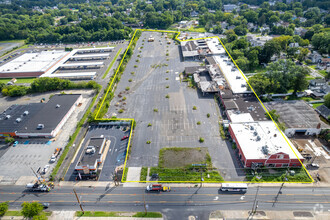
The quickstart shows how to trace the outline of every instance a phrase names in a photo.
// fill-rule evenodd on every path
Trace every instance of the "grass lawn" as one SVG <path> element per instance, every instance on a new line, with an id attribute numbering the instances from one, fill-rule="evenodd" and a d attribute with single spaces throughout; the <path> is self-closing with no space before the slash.
<path id="1" fill-rule="evenodd" d="M 105 78 L 112 67 L 114 63 L 117 59 L 117 58 L 119 55 L 122 49 L 121 47 L 115 56 L 107 69 L 104 74 L 102 78 L 103 80 Z"/>
<path id="2" fill-rule="evenodd" d="M 306 80 L 310 81 L 311 80 L 316 78 L 310 75 L 308 75 L 307 77 L 306 75 Z"/>
<path id="3" fill-rule="evenodd" d="M 157 173 L 160 181 L 185 181 L 200 182 L 202 175 L 205 181 L 221 182 L 224 180 L 221 176 L 217 171 L 213 169 L 212 165 L 211 158 L 206 148 L 178 148 L 175 147 L 171 148 L 164 148 L 160 150 L 159 157 L 159 163 L 158 167 L 152 167 L 150 170 L 150 174 Z M 197 165 L 199 164 L 206 164 L 204 165 Z"/>
<path id="4" fill-rule="evenodd" d="M 118 214 L 121 212 L 111 212 L 95 211 L 96 212 L 89 211 L 85 211 L 84 215 L 82 212 L 83 211 L 77 211 L 75 215 L 79 217 L 117 217 L 121 216 Z"/>
<path id="5" fill-rule="evenodd" d="M 31 83 L 37 78 L 17 78 L 16 84 L 17 83 Z M 0 79 L 0 83 L 5 83 L 9 82 L 12 78 L 2 78 L 4 79 Z"/>
<path id="6" fill-rule="evenodd" d="M 2 43 L 24 43 L 25 40 L 9 40 L 5 41 L 0 41 L 0 45 Z"/>
<path id="7" fill-rule="evenodd" d="M 148 213 L 142 212 L 137 212 L 136 214 L 131 217 L 140 217 L 155 218 L 161 218 L 162 216 L 162 214 L 158 212 L 146 212 Z"/>
<path id="8" fill-rule="evenodd" d="M 255 177 L 252 173 L 248 172 L 246 175 L 248 181 L 255 182 L 311 182 L 311 180 L 303 168 L 301 168 L 289 169 L 295 171 L 295 173 L 293 176 L 289 174 L 286 175 L 287 170 L 286 168 L 270 169 L 266 168 L 260 171 L 260 169 Z M 256 178 L 257 175 L 261 177 L 261 179 Z M 285 175 L 287 179 L 286 181 L 285 179 Z"/>
<path id="9" fill-rule="evenodd" d="M 328 75 L 327 74 L 326 70 L 319 70 L 319 73 L 324 76 Z"/>
<path id="10" fill-rule="evenodd" d="M 321 102 L 323 103 L 316 103 L 312 104 L 314 109 L 318 107 L 319 106 L 323 105 L 325 103 Z"/>
<path id="11" fill-rule="evenodd" d="M 7 211 L 4 215 L 5 216 L 23 216 L 21 212 L 22 211 L 12 211 L 11 210 Z M 52 212 L 43 212 L 45 211 L 41 212 L 41 214 L 44 214 L 46 216 L 51 216 Z"/>
<path id="12" fill-rule="evenodd" d="M 148 167 L 142 167 L 140 175 L 140 181 L 146 181 L 147 177 Z"/>
<path id="13" fill-rule="evenodd" d="M 192 26 L 188 29 L 182 29 L 179 31 L 185 31 L 194 32 L 198 32 L 202 33 L 206 32 L 205 28 L 203 27 L 198 26 L 196 27 Z M 178 30 L 175 28 L 173 28 L 173 30 Z"/>

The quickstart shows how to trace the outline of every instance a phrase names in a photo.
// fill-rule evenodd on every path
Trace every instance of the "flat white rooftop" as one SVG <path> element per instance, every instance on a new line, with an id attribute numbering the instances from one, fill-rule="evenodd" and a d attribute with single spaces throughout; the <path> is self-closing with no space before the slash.
<path id="1" fill-rule="evenodd" d="M 67 73 L 55 73 L 51 74 L 48 76 L 46 77 L 50 77 L 67 78 L 85 78 L 92 77 L 96 75 L 96 72 L 69 72 Z"/>
<path id="2" fill-rule="evenodd" d="M 254 122 L 254 121 L 250 113 L 237 113 L 237 111 L 232 110 L 228 110 L 227 113 L 229 116 L 232 123 L 239 123 L 250 122 Z"/>
<path id="3" fill-rule="evenodd" d="M 288 138 L 286 138 L 287 142 L 278 130 L 275 125 L 272 121 L 264 121 L 260 122 L 238 123 L 237 124 L 233 123 L 230 125 L 235 136 L 241 148 L 246 159 L 267 159 L 271 155 L 282 152 L 283 153 L 288 154 L 291 159 L 295 159 L 297 158 L 294 153 L 295 152 L 298 157 L 302 159 L 303 158 L 293 145 Z M 288 145 L 288 141 L 291 147 Z"/>
<path id="4" fill-rule="evenodd" d="M 205 40 L 207 41 L 206 42 L 213 55 L 218 55 L 223 54 L 225 53 L 225 49 L 223 48 L 221 44 L 217 38 L 209 38 Z"/>
<path id="5" fill-rule="evenodd" d="M 80 63 L 73 63 L 65 64 L 61 64 L 60 67 L 70 67 L 85 66 L 99 66 L 104 64 L 104 62 L 93 62 L 95 63 L 87 62 L 82 62 Z"/>
<path id="6" fill-rule="evenodd" d="M 0 73 L 4 73 L 29 72 L 44 72 L 46 71 L 58 62 L 70 52 L 58 51 L 41 51 L 43 52 L 33 53 L 26 53 L 20 56 L 6 64 L 0 67 Z"/>
<path id="7" fill-rule="evenodd" d="M 110 55 L 110 53 L 102 53 L 98 54 L 83 54 L 71 56 L 70 59 L 79 58 L 85 58 L 100 57 L 109 57 Z"/>
<path id="8" fill-rule="evenodd" d="M 231 58 L 224 54 L 223 55 L 219 55 L 213 56 L 218 65 L 225 77 L 227 82 L 233 93 L 249 93 L 251 92 L 247 90 L 247 84 L 242 74 L 234 64 L 231 59 Z M 244 73 L 243 74 L 245 77 Z"/>
<path id="9" fill-rule="evenodd" d="M 106 51 L 111 50 L 112 50 L 115 48 L 113 47 L 103 47 L 99 48 L 86 48 L 73 50 L 77 52 L 92 51 L 103 51 L 108 50 Z"/>

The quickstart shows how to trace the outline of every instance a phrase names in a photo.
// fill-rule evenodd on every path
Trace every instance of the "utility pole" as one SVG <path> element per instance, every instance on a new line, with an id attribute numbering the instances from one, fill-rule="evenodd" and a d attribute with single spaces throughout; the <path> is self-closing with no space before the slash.
<path id="1" fill-rule="evenodd" d="M 79 204 L 82 212 L 84 215 L 84 211 L 81 204 L 76 192 L 75 189 L 73 189 L 74 193 Z"/>
<path id="2" fill-rule="evenodd" d="M 145 193 L 143 193 L 144 207 L 145 211 L 145 215 L 147 215 L 147 208 L 145 200 Z"/>
<path id="3" fill-rule="evenodd" d="M 253 206 L 251 212 L 252 210 L 252 214 L 254 212 L 257 198 L 259 189 L 259 185 L 257 188 L 257 189 L 254 201 Z"/>

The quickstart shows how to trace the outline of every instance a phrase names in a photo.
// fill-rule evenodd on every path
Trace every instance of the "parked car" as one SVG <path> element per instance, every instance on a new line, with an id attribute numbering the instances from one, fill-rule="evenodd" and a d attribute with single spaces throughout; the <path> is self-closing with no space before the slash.
<path id="1" fill-rule="evenodd" d="M 124 136 L 124 137 L 120 139 L 123 140 L 124 140 L 128 138 L 130 136 Z"/>
<path id="2" fill-rule="evenodd" d="M 50 165 L 45 165 L 45 166 L 42 171 L 42 174 L 46 174 L 48 171 L 50 167 Z"/>
<path id="3" fill-rule="evenodd" d="M 17 146 L 18 142 L 19 141 L 16 141 L 13 143 L 13 147 Z"/>

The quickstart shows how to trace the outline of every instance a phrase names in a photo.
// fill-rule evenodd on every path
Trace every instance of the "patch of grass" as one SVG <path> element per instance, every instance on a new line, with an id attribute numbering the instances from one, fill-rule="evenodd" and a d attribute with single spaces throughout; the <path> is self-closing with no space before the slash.
<path id="1" fill-rule="evenodd" d="M 128 82 L 132 82 L 134 80 L 130 79 L 129 78 Z"/>
<path id="2" fill-rule="evenodd" d="M 130 87 L 126 87 L 125 90 L 128 91 L 130 90 Z"/>
<path id="3" fill-rule="evenodd" d="M 135 72 L 131 72 L 131 75 L 135 75 Z"/>
<path id="4" fill-rule="evenodd" d="M 169 70 L 167 70 L 166 73 L 169 73 Z"/>
<path id="5" fill-rule="evenodd" d="M 158 212 L 146 212 L 148 213 L 142 212 L 137 212 L 136 214 L 131 217 L 139 217 L 154 218 L 161 218 L 162 216 L 162 214 Z"/>
<path id="6" fill-rule="evenodd" d="M 119 113 L 123 113 L 124 111 L 125 110 L 121 109 L 117 112 Z"/>
<path id="7" fill-rule="evenodd" d="M 194 110 L 197 110 L 197 107 L 195 106 L 194 105 L 192 109 Z"/>
<path id="8" fill-rule="evenodd" d="M 115 56 L 111 62 L 109 66 L 102 77 L 103 80 L 105 78 L 112 67 L 117 59 L 122 49 L 123 48 L 120 48 Z"/>
<path id="9" fill-rule="evenodd" d="M 140 177 L 140 181 L 144 181 L 142 182 L 146 181 L 147 177 L 148 167 L 142 167 L 141 170 Z"/>
<path id="10" fill-rule="evenodd" d="M 134 68 L 137 68 L 139 66 L 135 65 L 134 64 Z"/>
<path id="11" fill-rule="evenodd" d="M 227 138 L 225 134 L 225 132 L 222 124 L 219 122 L 219 129 L 220 135 L 223 140 L 226 140 Z"/>
<path id="12" fill-rule="evenodd" d="M 23 216 L 21 212 L 22 211 L 12 211 L 8 210 L 4 215 L 5 216 Z"/>
<path id="13" fill-rule="evenodd" d="M 154 112 L 158 112 L 158 109 L 156 108 L 153 109 Z"/>
<path id="14" fill-rule="evenodd" d="M 19 83 L 31 83 L 37 78 L 17 78 L 16 84 Z M 0 79 L 0 83 L 5 83 L 9 82 L 12 78 L 2 78 L 4 79 Z"/>
<path id="15" fill-rule="evenodd" d="M 123 174 L 122 181 L 125 182 L 127 178 L 128 168 L 129 167 L 125 167 L 124 172 L 123 170 Z M 131 147 L 130 148 L 131 150 Z"/>
<path id="16" fill-rule="evenodd" d="M 169 78 L 166 78 L 166 80 L 169 80 Z"/>
<path id="17" fill-rule="evenodd" d="M 200 137 L 199 140 L 200 143 L 203 143 L 204 142 L 204 138 Z"/>
<path id="18" fill-rule="evenodd" d="M 82 211 L 77 211 L 75 214 L 75 216 L 80 217 L 120 217 L 120 212 L 111 212 L 95 211 L 96 212 L 89 211 L 85 211 L 83 215 Z"/>
<path id="19" fill-rule="evenodd" d="M 289 170 L 293 170 L 295 173 L 293 176 L 288 173 L 286 168 L 280 168 L 272 169 L 273 172 L 268 171 L 271 169 L 267 168 L 260 168 L 262 169 L 257 169 L 257 174 L 253 175 L 251 170 L 248 171 L 246 175 L 248 181 L 255 182 L 311 182 L 311 180 L 303 168 L 292 168 Z M 261 179 L 258 179 L 257 176 L 261 177 Z"/>
<path id="20" fill-rule="evenodd" d="M 166 56 L 169 56 L 169 53 L 166 53 Z"/>
<path id="21" fill-rule="evenodd" d="M 169 61 L 169 58 L 166 58 L 166 61 Z"/>
<path id="22" fill-rule="evenodd" d="M 169 88 L 169 85 L 167 85 L 166 88 Z"/>
<path id="23" fill-rule="evenodd" d="M 134 61 L 139 62 L 139 60 L 137 59 Z"/>
<path id="24" fill-rule="evenodd" d="M 323 105 L 325 103 L 321 102 L 323 103 L 314 103 L 312 104 L 314 109 L 315 109 L 319 106 Z"/>
<path id="25" fill-rule="evenodd" d="M 168 99 L 171 97 L 168 95 L 168 94 L 164 97 Z"/>
<path id="26" fill-rule="evenodd" d="M 325 77 L 327 74 L 326 70 L 319 70 L 319 73 L 323 76 Z"/>
<path id="27" fill-rule="evenodd" d="M 199 121 L 197 121 L 197 125 L 200 125 L 202 123 Z"/>

